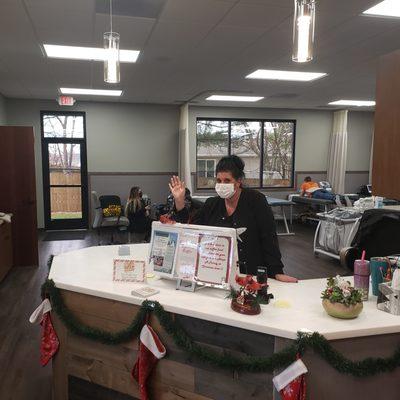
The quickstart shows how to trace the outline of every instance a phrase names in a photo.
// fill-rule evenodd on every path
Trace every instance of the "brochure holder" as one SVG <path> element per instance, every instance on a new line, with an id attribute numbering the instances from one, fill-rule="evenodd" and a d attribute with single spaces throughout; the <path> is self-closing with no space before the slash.
<path id="1" fill-rule="evenodd" d="M 176 290 L 184 290 L 194 292 L 197 288 L 206 287 L 214 287 L 228 290 L 236 268 L 238 258 L 236 230 L 232 228 L 225 228 L 206 226 L 178 224 L 162 224 L 158 222 L 153 222 L 149 258 L 149 265 L 159 277 L 177 280 Z"/>

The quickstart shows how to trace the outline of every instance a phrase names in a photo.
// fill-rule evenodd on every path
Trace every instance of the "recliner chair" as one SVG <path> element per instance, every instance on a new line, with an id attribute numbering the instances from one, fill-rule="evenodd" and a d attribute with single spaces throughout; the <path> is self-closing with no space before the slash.
<path id="1" fill-rule="evenodd" d="M 346 266 L 353 271 L 354 260 L 359 259 L 364 249 L 366 252 L 366 259 L 373 257 L 384 257 L 396 254 L 400 254 L 400 242 L 398 238 L 400 230 L 400 212 L 388 209 L 371 209 L 364 212 L 360 222 L 359 227 L 350 247 L 343 248 L 340 253 L 340 259 L 342 266 Z"/>
<path id="2" fill-rule="evenodd" d="M 91 192 L 92 197 L 93 221 L 92 228 L 98 231 L 99 245 L 101 241 L 101 231 L 105 229 L 112 230 L 111 243 L 114 243 L 114 235 L 115 231 L 121 231 L 126 230 L 129 225 L 129 220 L 123 215 L 116 217 L 104 217 L 103 213 L 103 209 L 106 204 L 110 204 L 121 205 L 121 201 L 119 196 L 114 195 L 102 196 L 99 198 L 96 190 Z"/>

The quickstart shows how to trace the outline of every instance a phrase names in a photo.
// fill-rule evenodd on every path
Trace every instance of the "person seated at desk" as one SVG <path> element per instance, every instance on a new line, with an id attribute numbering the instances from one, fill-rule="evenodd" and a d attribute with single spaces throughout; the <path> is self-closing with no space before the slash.
<path id="1" fill-rule="evenodd" d="M 143 195 L 142 190 L 138 187 L 131 187 L 130 194 L 126 204 L 125 211 L 125 215 L 129 220 L 129 225 L 128 230 L 132 233 L 138 233 L 145 234 L 145 241 L 150 237 L 151 229 L 151 225 L 152 221 L 149 215 L 150 206 L 146 204 L 143 199 Z"/>
<path id="2" fill-rule="evenodd" d="M 256 275 L 258 266 L 267 266 L 268 276 L 283 282 L 297 282 L 296 278 L 284 274 L 276 231 L 275 223 L 271 209 L 262 193 L 255 190 L 243 187 L 242 182 L 244 178 L 244 163 L 242 159 L 234 155 L 221 158 L 216 167 L 216 184 L 215 189 L 218 195 L 207 199 L 204 205 L 193 218 L 193 224 L 235 228 L 235 229 L 244 228 L 244 232 L 240 234 L 240 240 L 238 240 L 239 261 L 241 265 L 241 272 Z M 185 184 L 175 175 L 169 185 L 170 189 L 175 201 L 176 213 L 175 217 L 178 222 L 186 223 L 190 217 L 185 204 Z"/>
<path id="3" fill-rule="evenodd" d="M 306 197 L 311 197 L 309 198 L 328 200 L 333 201 L 339 206 L 343 205 L 341 201 L 340 196 L 328 191 L 325 189 L 321 188 L 317 182 L 312 181 L 311 176 L 306 176 L 303 183 L 301 186 L 301 191 L 300 195 Z"/>

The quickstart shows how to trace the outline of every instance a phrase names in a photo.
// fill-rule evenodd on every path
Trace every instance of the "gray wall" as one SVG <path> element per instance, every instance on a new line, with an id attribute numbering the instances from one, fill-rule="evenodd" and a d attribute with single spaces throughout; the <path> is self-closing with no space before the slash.
<path id="1" fill-rule="evenodd" d="M 190 108 L 189 114 L 191 165 L 192 173 L 196 172 L 196 118 L 200 117 L 251 118 L 260 118 L 293 119 L 297 120 L 296 127 L 295 170 L 300 181 L 303 175 L 314 172 L 316 176 L 326 179 L 328 153 L 333 117 L 333 111 L 304 110 L 248 108 L 220 107 L 205 107 L 195 106 Z M 373 128 L 373 113 L 351 111 L 348 116 L 348 158 L 346 180 L 346 192 L 353 192 L 363 183 L 367 183 L 368 177 L 369 162 Z M 272 195 L 278 197 L 283 197 L 287 196 L 287 191 L 274 191 Z"/>
<path id="2" fill-rule="evenodd" d="M 6 107 L 6 100 L 3 95 L 0 94 L 0 125 L 5 125 L 7 124 Z"/>
<path id="3" fill-rule="evenodd" d="M 68 111 L 86 111 L 87 139 L 87 151 L 89 178 L 89 184 L 92 189 L 103 190 L 104 186 L 101 176 L 107 181 L 116 173 L 138 173 L 163 176 L 167 173 L 177 171 L 179 109 L 175 106 L 93 102 L 79 102 L 73 107 L 59 107 L 55 101 L 7 99 L 6 106 L 8 123 L 12 125 L 24 125 L 33 126 L 35 131 L 35 148 L 38 214 L 39 228 L 44 226 L 40 124 L 40 110 L 53 111 L 57 110 Z M 167 186 L 146 187 L 146 182 L 143 182 L 143 190 L 151 192 L 153 196 L 157 193 L 160 198 L 167 195 Z M 103 173 L 97 176 L 92 186 L 91 181 L 93 173 Z M 134 175 L 129 182 L 135 184 Z M 127 192 L 129 187 L 118 190 Z"/>
<path id="4" fill-rule="evenodd" d="M 125 200 L 130 186 L 139 185 L 156 202 L 162 201 L 167 195 L 167 183 L 169 175 L 177 171 L 178 165 L 178 140 L 179 106 L 94 102 L 79 102 L 73 107 L 59 107 L 55 101 L 5 99 L 0 94 L 0 123 L 4 124 L 33 126 L 35 131 L 35 152 L 39 227 L 43 227 L 43 200 L 40 122 L 40 110 L 86 111 L 89 183 L 90 189 L 98 191 L 99 194 L 114 193 L 118 194 Z M 327 158 L 333 115 L 332 111 L 297 110 L 217 107 L 193 107 L 189 109 L 191 164 L 192 173 L 196 171 L 196 117 L 266 118 L 297 119 L 295 168 L 299 180 L 306 172 L 315 172 L 315 176 L 326 177 Z M 346 192 L 352 192 L 361 184 L 368 180 L 368 174 L 371 138 L 373 129 L 373 113 L 363 112 L 350 112 L 348 130 L 348 163 L 346 179 Z M 271 193 L 277 197 L 286 197 L 287 191 Z"/>

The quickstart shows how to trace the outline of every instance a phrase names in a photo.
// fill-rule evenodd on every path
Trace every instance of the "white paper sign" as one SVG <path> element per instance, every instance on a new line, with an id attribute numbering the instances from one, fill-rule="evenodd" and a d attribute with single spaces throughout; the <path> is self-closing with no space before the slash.
<path id="1" fill-rule="evenodd" d="M 143 282 L 145 277 L 145 261 L 137 260 L 114 259 L 113 272 L 113 281 L 120 282 Z"/>
<path id="2" fill-rule="evenodd" d="M 197 268 L 196 279 L 201 282 L 213 284 L 223 284 L 229 281 L 229 267 L 231 263 L 230 257 L 231 255 L 231 242 L 232 238 L 228 237 L 212 235 L 201 235 L 199 243 L 199 256 Z"/>
<path id="3" fill-rule="evenodd" d="M 200 233 L 184 231 L 180 236 L 177 261 L 176 268 L 176 275 L 179 279 L 188 280 L 194 280 L 198 263 L 198 250 L 200 235 Z"/>
<path id="4" fill-rule="evenodd" d="M 152 245 L 150 257 L 153 263 L 154 271 L 169 275 L 173 273 L 175 258 L 176 249 L 178 240 L 178 232 L 170 232 L 166 231 L 156 230 L 153 234 L 152 241 Z"/>

